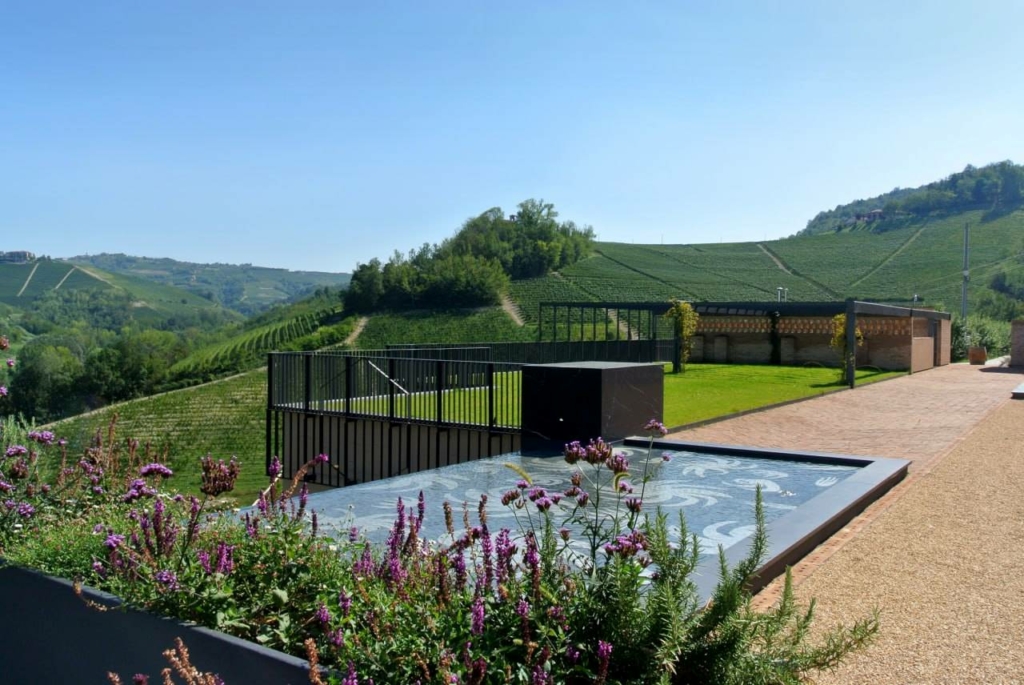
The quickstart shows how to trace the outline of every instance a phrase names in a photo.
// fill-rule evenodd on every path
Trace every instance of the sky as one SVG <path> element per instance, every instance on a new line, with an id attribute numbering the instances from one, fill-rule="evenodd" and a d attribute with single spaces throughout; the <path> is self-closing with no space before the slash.
<path id="1" fill-rule="evenodd" d="M 1013 0 L 806 2 L 433 2 L 260 2 L 0 1 L 0 250 L 27 250 L 56 257 L 114 252 L 201 262 L 245 263 L 302 270 L 351 271 L 357 263 L 441 241 L 455 233 L 465 220 L 497 205 L 509 213 L 528 197 L 553 202 L 561 219 L 592 226 L 600 240 L 643 243 L 697 243 L 771 240 L 796 233 L 819 211 L 891 190 L 928 183 L 965 168 L 1008 159 L 1024 163 L 1024 73 L 1018 45 L 1024 4 Z"/>

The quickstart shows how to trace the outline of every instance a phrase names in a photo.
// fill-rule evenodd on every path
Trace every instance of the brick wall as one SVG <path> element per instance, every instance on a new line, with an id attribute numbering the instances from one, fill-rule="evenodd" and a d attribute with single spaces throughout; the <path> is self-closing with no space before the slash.
<path id="1" fill-rule="evenodd" d="M 1024 367 L 1024 320 L 1017 320 L 1012 323 L 1011 344 L 1011 366 L 1016 367 Z"/>

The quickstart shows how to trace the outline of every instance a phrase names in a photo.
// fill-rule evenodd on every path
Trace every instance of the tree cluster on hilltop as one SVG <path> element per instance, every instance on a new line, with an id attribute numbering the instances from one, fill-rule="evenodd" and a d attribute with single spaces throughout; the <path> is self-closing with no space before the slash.
<path id="1" fill-rule="evenodd" d="M 797 235 L 810 235 L 865 226 L 877 231 L 889 229 L 898 226 L 893 220 L 918 218 L 934 214 L 949 214 L 981 209 L 1001 215 L 1024 207 L 1024 165 L 1016 165 L 1010 160 L 977 168 L 969 164 L 962 172 L 953 174 L 939 181 L 914 189 L 897 188 L 890 192 L 876 197 L 852 202 L 820 213 L 808 222 L 807 227 Z"/>
<path id="2" fill-rule="evenodd" d="M 397 251 L 385 265 L 377 259 L 357 265 L 344 300 L 348 311 L 367 312 L 383 309 L 396 310 L 485 306 L 498 303 L 509 280 L 541 275 L 574 263 L 589 253 L 595 236 L 592 227 L 579 227 L 573 221 L 558 222 L 554 205 L 531 199 L 520 203 L 516 214 L 509 216 L 496 207 L 466 221 L 458 233 L 437 245 L 426 244 L 406 256 Z"/>

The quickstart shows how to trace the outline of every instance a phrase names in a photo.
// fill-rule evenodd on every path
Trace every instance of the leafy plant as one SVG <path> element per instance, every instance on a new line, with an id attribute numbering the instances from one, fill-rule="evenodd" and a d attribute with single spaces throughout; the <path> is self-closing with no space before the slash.
<path id="1" fill-rule="evenodd" d="M 690 303 L 676 299 L 672 299 L 670 309 L 665 313 L 664 317 L 672 319 L 677 344 L 675 357 L 673 361 L 673 373 L 685 372 L 685 367 L 693 346 L 693 339 L 696 334 L 700 317 Z"/>

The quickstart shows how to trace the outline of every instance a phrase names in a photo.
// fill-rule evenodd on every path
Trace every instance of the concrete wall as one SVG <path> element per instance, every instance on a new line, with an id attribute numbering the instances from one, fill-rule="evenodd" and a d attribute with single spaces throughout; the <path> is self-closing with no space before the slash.
<path id="1" fill-rule="evenodd" d="M 1024 320 L 1017 320 L 1012 323 L 1011 344 L 1011 366 L 1020 368 L 1024 367 Z"/>
<path id="2" fill-rule="evenodd" d="M 228 683 L 276 684 L 309 682 L 305 663 L 301 660 L 212 630 L 187 626 L 177 621 L 134 610 L 98 610 L 89 606 L 75 594 L 69 582 L 17 567 L 0 565 L 0 626 L 3 657 L 0 667 L 0 682 L 11 685 L 35 683 L 107 683 L 107 671 L 119 673 L 123 682 L 128 683 L 136 673 L 149 674 L 151 683 L 160 682 L 160 671 L 169 665 L 161 652 L 174 647 L 176 637 L 182 637 L 195 665 L 202 670 L 217 673 Z M 108 594 L 83 587 L 85 598 L 107 607 L 118 607 L 121 601 Z"/>

